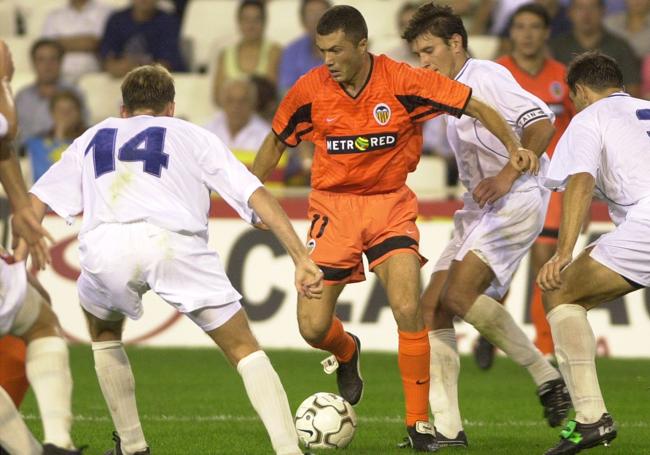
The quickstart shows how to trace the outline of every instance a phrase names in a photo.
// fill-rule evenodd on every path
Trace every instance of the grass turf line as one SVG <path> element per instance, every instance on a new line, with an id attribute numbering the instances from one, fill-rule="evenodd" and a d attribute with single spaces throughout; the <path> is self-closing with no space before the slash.
<path id="1" fill-rule="evenodd" d="M 138 405 L 145 433 L 154 455 L 207 454 L 266 454 L 273 453 L 265 431 L 248 401 L 240 377 L 216 349 L 170 349 L 129 347 L 127 351 L 135 374 Z M 482 455 L 541 454 L 558 440 L 558 429 L 550 429 L 543 420 L 534 385 L 526 372 L 507 359 L 499 357 L 490 371 L 478 370 L 470 357 L 461 359 L 460 402 L 471 449 L 443 449 L 443 453 L 457 452 Z M 362 366 L 366 387 L 363 400 L 356 408 L 360 421 L 355 438 L 345 454 L 404 454 L 412 452 L 394 447 L 406 434 L 402 423 L 403 401 L 396 354 L 368 353 L 362 354 Z M 626 360 L 598 359 L 600 381 L 608 408 L 619 424 L 619 435 L 610 448 L 593 449 L 585 453 L 615 455 L 650 454 L 650 360 Z M 111 447 L 112 424 L 95 376 L 90 346 L 71 346 L 71 361 L 74 379 L 73 410 L 77 418 L 73 426 L 73 437 L 78 444 L 89 444 L 88 455 L 102 454 Z M 318 391 L 336 392 L 335 377 L 324 375 L 319 363 L 324 356 L 315 351 L 269 351 L 269 355 L 285 386 L 293 410 L 309 395 Z M 43 437 L 34 396 L 30 391 L 22 408 L 29 426 L 38 438 Z"/>

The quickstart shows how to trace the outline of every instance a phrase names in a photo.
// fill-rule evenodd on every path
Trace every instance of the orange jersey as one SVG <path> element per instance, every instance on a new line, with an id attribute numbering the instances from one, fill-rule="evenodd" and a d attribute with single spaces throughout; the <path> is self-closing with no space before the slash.
<path id="1" fill-rule="evenodd" d="M 509 55 L 498 58 L 496 62 L 507 68 L 519 84 L 526 90 L 544 101 L 554 113 L 556 117 L 554 125 L 556 130 L 546 152 L 551 156 L 557 143 L 567 127 L 574 113 L 574 108 L 569 97 L 569 91 L 566 81 L 566 66 L 558 61 L 550 58 L 546 59 L 540 72 L 533 75 L 519 67 L 513 58 Z"/>
<path id="2" fill-rule="evenodd" d="M 371 56 L 371 69 L 365 85 L 355 98 L 351 96 L 331 77 L 326 66 L 317 67 L 299 79 L 286 95 L 279 107 L 274 118 L 272 128 L 277 137 L 288 146 L 295 146 L 305 139 L 315 144 L 311 183 L 313 188 L 326 191 L 360 194 L 374 194 L 396 191 L 405 184 L 407 174 L 415 169 L 420 158 L 422 143 L 421 123 L 443 113 L 447 113 L 460 117 L 471 97 L 471 88 L 430 70 L 414 68 L 406 64 L 394 61 L 384 55 Z"/>

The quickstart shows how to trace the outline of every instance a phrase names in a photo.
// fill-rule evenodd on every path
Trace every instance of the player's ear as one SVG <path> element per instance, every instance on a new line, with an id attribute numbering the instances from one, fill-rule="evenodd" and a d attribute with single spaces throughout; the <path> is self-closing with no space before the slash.
<path id="1" fill-rule="evenodd" d="M 358 42 L 357 47 L 358 49 L 364 52 L 366 52 L 368 49 L 368 42 L 367 38 L 363 38 Z"/>
<path id="2" fill-rule="evenodd" d="M 454 33 L 449 40 L 450 45 L 453 51 L 462 51 L 463 49 L 463 43 L 461 35 L 457 33 Z"/>

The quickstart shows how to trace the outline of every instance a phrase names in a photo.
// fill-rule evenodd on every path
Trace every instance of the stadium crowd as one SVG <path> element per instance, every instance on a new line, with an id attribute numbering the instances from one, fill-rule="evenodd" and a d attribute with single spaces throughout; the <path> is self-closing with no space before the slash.
<path id="1" fill-rule="evenodd" d="M 87 127 L 119 109 L 118 80 L 131 69 L 144 63 L 159 62 L 175 74 L 178 86 L 184 79 L 190 90 L 179 89 L 180 116 L 202 125 L 219 136 L 245 164 L 250 165 L 268 130 L 279 100 L 299 77 L 323 61 L 314 43 L 318 19 L 332 4 L 347 3 L 357 7 L 369 19 L 370 51 L 418 66 L 417 61 L 400 35 L 420 2 L 395 0 L 62 0 L 5 2 L 0 3 L 8 15 L 0 26 L 0 35 L 12 50 L 17 69 L 14 86 L 21 131 L 22 153 L 34 182 L 58 158 L 67 145 Z M 650 100 L 650 0 L 534 0 L 546 8 L 551 18 L 548 54 L 567 65 L 573 56 L 586 50 L 600 50 L 616 58 L 622 69 L 628 93 Z M 449 4 L 463 19 L 470 33 L 470 52 L 478 58 L 496 59 L 510 52 L 510 15 L 527 0 L 438 0 L 439 4 Z M 424 154 L 442 157 L 436 161 L 447 170 L 447 185 L 456 185 L 457 169 L 440 119 L 435 119 L 424 125 Z M 293 186 L 308 186 L 313 149 L 303 144 L 288 154 L 271 180 Z M 392 16 L 375 21 L 375 11 Z"/>

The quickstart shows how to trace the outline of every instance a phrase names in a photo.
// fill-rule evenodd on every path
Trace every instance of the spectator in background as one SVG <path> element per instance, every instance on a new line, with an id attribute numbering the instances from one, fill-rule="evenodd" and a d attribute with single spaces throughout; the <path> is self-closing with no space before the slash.
<path id="1" fill-rule="evenodd" d="M 650 53 L 650 0 L 626 0 L 627 8 L 627 12 L 622 12 L 610 15 L 605 18 L 605 25 L 610 32 L 624 38 L 628 43 L 636 52 L 637 56 L 641 58 Z"/>
<path id="2" fill-rule="evenodd" d="M 134 68 L 144 64 L 159 63 L 174 72 L 185 71 L 186 67 L 181 55 L 180 46 L 180 21 L 178 17 L 164 12 L 157 8 L 157 0 L 132 0 L 131 7 L 114 13 L 109 17 L 100 46 L 100 54 L 105 68 L 113 77 L 121 77 Z"/>
<path id="3" fill-rule="evenodd" d="M 222 87 L 225 81 L 246 76 L 259 75 L 276 84 L 281 50 L 279 46 L 264 39 L 264 31 L 266 20 L 266 7 L 262 0 L 242 0 L 237 11 L 237 20 L 241 38 L 237 43 L 222 50 L 219 55 L 213 85 L 213 101 L 218 105 L 220 101 Z"/>
<path id="4" fill-rule="evenodd" d="M 301 0 L 300 13 L 301 21 L 306 34 L 291 43 L 285 48 L 282 54 L 279 72 L 279 89 L 282 95 L 297 81 L 299 77 L 306 73 L 313 68 L 322 64 L 323 62 L 321 55 L 315 44 L 316 31 L 316 27 L 320 18 L 331 6 L 330 0 Z"/>
<path id="5" fill-rule="evenodd" d="M 100 41 L 107 20 L 112 10 L 107 6 L 94 0 L 69 0 L 68 5 L 53 11 L 46 17 L 42 37 L 56 40 L 65 50 L 62 69 L 63 77 L 74 84 L 84 73 L 101 71 L 97 56 Z"/>
<path id="6" fill-rule="evenodd" d="M 506 36 L 508 23 L 511 15 L 521 5 L 529 2 L 531 0 L 482 0 L 479 4 L 474 16 L 470 33 L 473 34 L 489 34 L 497 36 Z"/>
<path id="7" fill-rule="evenodd" d="M 50 100 L 50 111 L 53 121 L 53 128 L 45 134 L 28 138 L 25 144 L 27 152 L 31 162 L 32 178 L 34 182 L 53 164 L 60 159 L 61 155 L 73 141 L 84 132 L 86 128 L 82 114 L 82 102 L 78 95 L 70 90 L 64 90 L 56 93 Z"/>
<path id="8" fill-rule="evenodd" d="M 267 122 L 271 123 L 279 102 L 278 97 L 278 93 L 276 84 L 261 76 L 254 75 L 250 77 L 251 81 L 255 84 L 257 92 L 257 99 L 256 112 Z"/>
<path id="9" fill-rule="evenodd" d="M 15 101 L 20 129 L 18 141 L 23 145 L 25 140 L 30 137 L 45 133 L 51 130 L 53 126 L 53 121 L 50 111 L 50 101 L 57 92 L 63 90 L 71 90 L 83 98 L 73 85 L 64 81 L 61 76 L 61 67 L 65 49 L 57 41 L 46 39 L 40 39 L 33 44 L 30 52 L 36 79 L 34 83 L 25 87 L 17 93 Z M 82 100 L 83 119 L 87 119 L 87 111 Z"/>
<path id="10" fill-rule="evenodd" d="M 566 33 L 571 32 L 572 28 L 572 24 L 568 16 L 567 9 L 565 5 L 559 0 L 535 0 L 535 2 L 545 7 L 550 17 L 550 38 Z"/>
<path id="11" fill-rule="evenodd" d="M 244 77 L 226 80 L 221 88 L 220 97 L 220 104 L 223 110 L 217 113 L 213 119 L 204 127 L 215 134 L 234 152 L 240 151 L 257 152 L 269 131 L 270 125 L 255 113 L 258 100 L 256 86 L 249 78 Z"/>
<path id="12" fill-rule="evenodd" d="M 646 99 L 650 100 L 650 55 L 647 55 L 644 59 L 642 69 L 642 97 Z"/>
<path id="13" fill-rule="evenodd" d="M 573 25 L 573 31 L 556 37 L 550 41 L 550 47 L 555 58 L 566 65 L 577 55 L 589 50 L 598 50 L 616 59 L 622 71 L 626 90 L 631 96 L 640 97 L 640 62 L 634 51 L 625 40 L 609 33 L 604 26 L 605 0 L 572 0 L 569 7 L 569 17 Z"/>
<path id="14" fill-rule="evenodd" d="M 402 40 L 399 46 L 392 49 L 385 53 L 390 57 L 395 60 L 407 63 L 415 67 L 419 67 L 419 62 L 411 50 L 410 44 L 404 40 Z M 420 3 L 413 1 L 404 3 L 398 11 L 397 16 L 397 25 L 399 36 L 401 36 L 420 4 Z"/>

